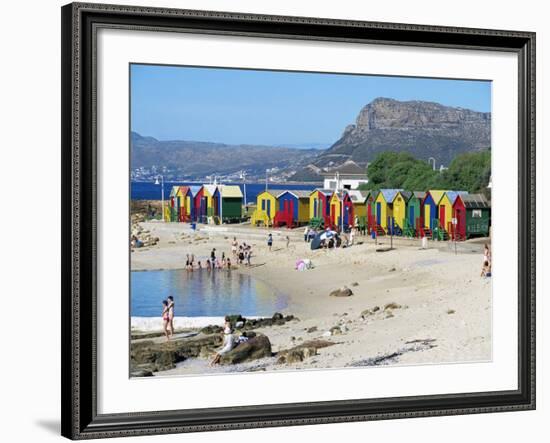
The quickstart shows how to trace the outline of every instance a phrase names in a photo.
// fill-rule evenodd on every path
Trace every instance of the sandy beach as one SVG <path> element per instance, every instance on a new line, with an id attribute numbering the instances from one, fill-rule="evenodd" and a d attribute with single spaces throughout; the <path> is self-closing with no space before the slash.
<path id="1" fill-rule="evenodd" d="M 390 364 L 402 365 L 471 362 L 491 360 L 491 336 L 492 322 L 491 299 L 491 279 L 480 277 L 484 238 L 455 244 L 451 242 L 428 242 L 428 249 L 423 250 L 418 239 L 393 238 L 393 249 L 389 250 L 390 237 L 380 237 L 377 244 L 369 237 L 357 236 L 352 247 L 312 251 L 303 238 L 303 229 L 289 230 L 270 230 L 243 225 L 201 226 L 193 232 L 188 224 L 153 222 L 142 222 L 140 228 L 160 240 L 153 246 L 136 249 L 131 253 L 131 270 L 184 269 L 186 254 L 195 254 L 198 260 L 206 260 L 212 248 L 230 255 L 232 238 L 253 245 L 252 267 L 241 266 L 231 272 L 250 274 L 286 295 L 289 301 L 282 315 L 294 315 L 297 319 L 282 324 L 259 328 L 254 331 L 268 336 L 275 356 L 230 366 L 207 367 L 207 357 L 190 359 L 177 363 L 175 368 L 154 373 L 158 376 L 257 370 L 283 370 L 307 368 L 334 368 Z M 295 362 L 282 364 L 277 362 L 276 353 L 313 341 L 320 340 L 334 344 L 317 350 L 316 354 Z M 294 270 L 296 260 L 306 258 L 312 261 L 314 268 L 303 272 Z M 343 287 L 351 289 L 353 295 L 344 297 L 329 296 L 330 292 Z M 272 252 L 268 250 L 266 240 L 268 232 L 273 232 L 274 242 Z M 139 322 L 136 318 L 131 332 L 139 334 Z M 148 330 L 154 329 L 149 319 Z M 286 247 L 286 235 L 291 241 Z M 158 317 L 158 331 L 162 327 Z M 151 340 L 163 341 L 162 337 Z"/>

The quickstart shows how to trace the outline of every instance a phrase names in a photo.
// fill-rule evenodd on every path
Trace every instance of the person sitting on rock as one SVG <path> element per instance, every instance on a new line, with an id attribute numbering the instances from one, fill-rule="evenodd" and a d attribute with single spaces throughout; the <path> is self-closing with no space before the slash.
<path id="1" fill-rule="evenodd" d="M 210 366 L 216 365 L 220 363 L 221 357 L 231 351 L 235 346 L 235 339 L 232 334 L 231 326 L 228 318 L 226 316 L 226 320 L 224 330 L 224 339 L 222 349 L 218 351 L 215 355 L 213 360 L 211 361 Z"/>

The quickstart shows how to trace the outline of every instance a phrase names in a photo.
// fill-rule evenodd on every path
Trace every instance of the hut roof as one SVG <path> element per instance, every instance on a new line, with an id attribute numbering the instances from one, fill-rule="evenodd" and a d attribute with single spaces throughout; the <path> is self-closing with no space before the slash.
<path id="1" fill-rule="evenodd" d="M 213 195 L 215 192 L 217 188 L 217 185 L 209 184 L 207 185 L 203 185 L 203 187 L 207 190 L 210 195 Z"/>
<path id="2" fill-rule="evenodd" d="M 286 190 L 270 189 L 262 191 L 261 192 L 257 194 L 259 195 L 263 193 L 267 193 L 276 198 L 277 198 L 285 192 L 286 192 Z"/>
<path id="3" fill-rule="evenodd" d="M 399 189 L 380 189 L 380 194 L 381 192 L 383 196 L 387 203 L 391 203 L 394 199 L 397 193 L 403 190 Z"/>
<path id="4" fill-rule="evenodd" d="M 465 195 L 469 193 L 466 191 L 447 191 L 446 194 L 452 204 L 454 204 L 456 200 L 459 195 Z"/>
<path id="5" fill-rule="evenodd" d="M 224 198 L 243 198 L 243 195 L 239 186 L 235 185 L 222 185 L 224 186 L 220 186 L 220 193 L 223 199 Z"/>
<path id="6" fill-rule="evenodd" d="M 311 191 L 305 190 L 285 190 L 281 192 L 277 197 L 280 197 L 282 194 L 287 192 L 290 193 L 299 199 L 305 198 L 309 198 Z"/>
<path id="7" fill-rule="evenodd" d="M 350 198 L 351 201 L 351 194 L 350 196 L 349 191 L 347 191 L 344 193 L 340 191 L 334 193 L 340 201 L 341 199 L 342 201 L 343 194 L 348 194 Z"/>
<path id="8" fill-rule="evenodd" d="M 413 191 L 413 195 L 417 198 L 419 199 L 423 199 L 424 198 L 426 193 L 423 191 Z"/>
<path id="9" fill-rule="evenodd" d="M 447 191 L 443 190 L 431 190 L 427 191 L 429 192 L 433 199 L 435 203 L 435 204 L 439 204 L 440 201 L 443 196 Z"/>
<path id="10" fill-rule="evenodd" d="M 490 208 L 490 204 L 483 194 L 465 194 L 460 196 L 461 200 L 463 201 L 464 205 L 467 209 L 477 209 Z"/>
<path id="11" fill-rule="evenodd" d="M 333 195 L 331 194 L 335 191 L 331 189 L 320 188 L 322 189 L 317 189 L 317 191 L 318 191 L 328 196 L 329 195 Z"/>
<path id="12" fill-rule="evenodd" d="M 170 196 L 175 196 L 178 191 L 180 187 L 181 186 L 172 186 L 170 193 Z"/>
<path id="13" fill-rule="evenodd" d="M 407 201 L 411 198 L 412 194 L 412 192 L 408 191 L 399 191 L 399 194 L 401 194 L 405 200 L 406 201 Z M 397 193 L 396 196 L 395 195 L 394 200 L 397 196 Z"/>
<path id="14" fill-rule="evenodd" d="M 201 187 L 202 186 L 190 186 L 189 188 L 193 196 L 194 196 L 200 191 Z"/>
<path id="15" fill-rule="evenodd" d="M 353 203 L 364 203 L 368 196 L 368 191 L 352 190 L 347 191 Z"/>

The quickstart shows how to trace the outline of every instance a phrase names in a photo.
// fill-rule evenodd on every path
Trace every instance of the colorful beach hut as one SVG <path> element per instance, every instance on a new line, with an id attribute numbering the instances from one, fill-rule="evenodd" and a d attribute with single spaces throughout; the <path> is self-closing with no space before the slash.
<path id="1" fill-rule="evenodd" d="M 490 232 L 491 209 L 490 204 L 483 194 L 458 194 L 453 205 L 453 217 L 457 218 L 456 228 L 457 240 L 464 240 L 471 237 L 478 236 L 489 236 Z"/>
<path id="2" fill-rule="evenodd" d="M 366 198 L 367 224 L 369 233 L 376 228 L 376 213 L 375 215 L 376 207 L 376 198 L 378 197 L 379 191 L 375 190 L 370 190 L 372 191 L 368 191 L 368 194 Z"/>
<path id="3" fill-rule="evenodd" d="M 375 223 L 379 234 L 385 233 L 388 228 L 388 218 L 393 217 L 393 210 L 392 203 L 395 198 L 397 194 L 402 189 L 381 189 L 378 194 L 375 200 Z"/>
<path id="4" fill-rule="evenodd" d="M 337 227 L 345 229 L 350 226 L 353 226 L 355 219 L 353 203 L 350 196 L 347 191 L 342 192 L 334 192 L 330 200 L 330 217 L 331 225 Z"/>
<path id="5" fill-rule="evenodd" d="M 195 221 L 202 223 L 206 223 L 208 202 L 208 198 L 205 194 L 205 190 L 204 186 L 200 186 L 194 197 Z"/>
<path id="6" fill-rule="evenodd" d="M 203 194 L 206 199 L 206 217 L 212 217 L 218 215 L 220 207 L 219 206 L 219 201 L 215 203 L 215 198 L 217 195 L 219 199 L 219 193 L 216 194 L 218 188 L 217 185 L 211 184 L 203 185 Z"/>
<path id="7" fill-rule="evenodd" d="M 392 210 L 393 214 L 394 222 L 402 232 L 407 225 L 407 201 L 412 197 L 412 192 L 408 191 L 398 191 L 395 196 L 392 202 Z"/>
<path id="8" fill-rule="evenodd" d="M 273 222 L 273 226 L 280 226 L 285 225 L 289 228 L 294 227 L 292 226 L 308 223 L 309 219 L 309 204 L 310 200 L 309 196 L 310 192 L 302 190 L 286 190 L 278 195 L 276 200 L 277 210 Z"/>
<path id="9" fill-rule="evenodd" d="M 369 191 L 354 190 L 350 190 L 346 192 L 348 193 L 353 205 L 354 215 L 354 226 L 360 228 L 361 230 L 366 229 L 368 224 L 367 217 L 367 198 L 369 194 Z"/>
<path id="10" fill-rule="evenodd" d="M 257 196 L 257 206 L 252 217 L 251 222 L 254 225 L 262 224 L 265 226 L 271 226 L 277 210 L 277 197 L 283 191 L 270 190 L 266 190 L 261 192 Z"/>
<path id="11" fill-rule="evenodd" d="M 173 186 L 170 193 L 167 208 L 168 206 L 168 210 L 165 209 L 165 220 L 172 222 L 180 222 L 187 221 L 187 217 L 186 217 L 188 205 L 187 204 L 186 198 L 188 191 L 188 186 Z"/>
<path id="12" fill-rule="evenodd" d="M 420 235 L 423 231 L 424 226 L 423 219 L 424 208 L 423 207 L 423 203 L 425 196 L 425 192 L 419 191 L 413 191 L 407 203 L 406 214 L 407 214 L 405 226 L 404 230 L 404 234 L 409 236 Z"/>
<path id="13" fill-rule="evenodd" d="M 168 206 L 169 210 L 167 214 L 165 214 L 165 221 L 172 222 L 177 221 L 177 214 L 179 213 L 177 193 L 179 189 L 179 186 L 172 186 L 169 196 L 169 201 Z"/>
<path id="14" fill-rule="evenodd" d="M 309 217 L 311 222 L 317 221 L 321 221 L 326 226 L 330 226 L 330 199 L 334 191 L 327 189 L 316 189 L 309 194 Z"/>
<path id="15" fill-rule="evenodd" d="M 176 192 L 177 219 L 178 222 L 186 222 L 190 220 L 191 210 L 191 204 L 190 191 L 188 186 L 179 186 Z"/>
<path id="16" fill-rule="evenodd" d="M 369 194 L 369 191 L 353 190 L 346 191 L 352 202 L 354 209 L 354 213 L 356 217 L 361 217 L 366 218 L 367 212 L 367 198 Z"/>
<path id="17" fill-rule="evenodd" d="M 189 186 L 188 197 L 189 195 L 190 207 L 190 220 L 193 221 L 198 221 L 198 213 L 196 205 L 196 197 L 199 193 L 201 190 L 201 186 L 193 185 L 195 186 Z"/>
<path id="18" fill-rule="evenodd" d="M 424 200 L 424 226 L 426 230 L 433 231 L 437 227 L 440 221 L 438 212 L 439 208 L 439 203 L 446 191 L 444 190 L 429 190 L 426 194 Z"/>
<path id="19" fill-rule="evenodd" d="M 453 221 L 454 213 L 453 206 L 455 202 L 459 195 L 464 195 L 468 193 L 465 191 L 446 191 L 442 197 L 438 205 L 439 223 L 441 228 L 447 233 L 449 237 L 454 238 L 454 234 L 455 228 L 453 225 Z"/>
<path id="20" fill-rule="evenodd" d="M 220 191 L 219 196 L 221 200 L 220 207 L 220 212 L 219 216 L 222 222 L 225 223 L 240 222 L 242 218 L 243 196 L 241 189 L 238 185 L 219 185 L 219 189 Z"/>

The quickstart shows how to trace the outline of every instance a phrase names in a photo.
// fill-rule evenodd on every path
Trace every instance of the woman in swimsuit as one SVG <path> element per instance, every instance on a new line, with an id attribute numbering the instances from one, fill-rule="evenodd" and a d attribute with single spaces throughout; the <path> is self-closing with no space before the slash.
<path id="1" fill-rule="evenodd" d="M 169 296 L 167 300 L 168 302 L 168 310 L 169 322 L 170 336 L 172 337 L 174 334 L 174 327 L 173 322 L 175 314 L 174 313 L 174 301 L 173 296 Z"/>
<path id="2" fill-rule="evenodd" d="M 166 341 L 170 339 L 168 330 L 170 322 L 169 313 L 168 303 L 167 299 L 162 301 L 163 309 L 162 313 L 163 329 L 166 337 Z"/>

